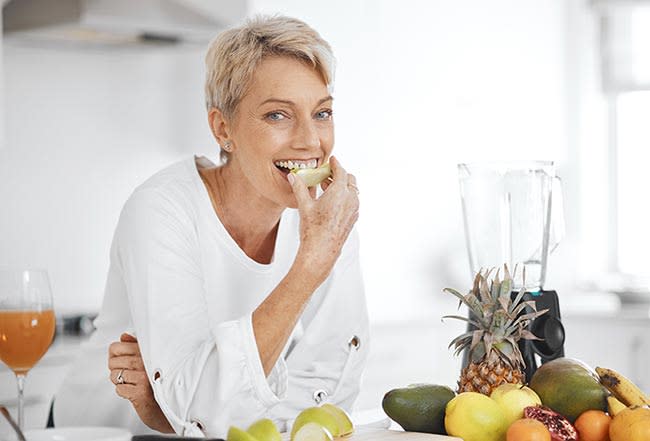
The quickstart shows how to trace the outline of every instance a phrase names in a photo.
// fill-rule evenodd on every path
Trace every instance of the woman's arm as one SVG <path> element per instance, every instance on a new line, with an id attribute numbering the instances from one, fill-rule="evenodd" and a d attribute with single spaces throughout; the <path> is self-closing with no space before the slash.
<path id="1" fill-rule="evenodd" d="M 358 217 L 359 203 L 354 176 L 347 173 L 333 156 L 330 160 L 333 174 L 333 181 L 319 199 L 313 199 L 303 181 L 290 173 L 288 177 L 298 204 L 300 219 L 300 246 L 295 260 L 288 273 L 271 293 L 253 313 L 253 325 L 256 341 L 265 375 L 269 374 L 280 355 L 309 298 L 329 275 Z"/>

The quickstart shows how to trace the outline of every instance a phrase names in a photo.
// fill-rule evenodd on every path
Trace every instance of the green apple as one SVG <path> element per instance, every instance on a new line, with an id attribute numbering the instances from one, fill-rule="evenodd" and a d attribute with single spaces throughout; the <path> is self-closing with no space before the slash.
<path id="1" fill-rule="evenodd" d="M 333 441 L 332 434 L 328 430 L 328 429 L 315 422 L 308 422 L 300 427 L 295 434 L 292 434 L 291 441 Z"/>
<path id="2" fill-rule="evenodd" d="M 531 389 L 520 384 L 503 384 L 492 391 L 490 398 L 497 402 L 502 409 L 510 425 L 514 421 L 523 418 L 524 407 L 533 406 L 538 406 L 542 404 L 539 396 Z"/>
<path id="3" fill-rule="evenodd" d="M 326 163 L 317 168 L 311 169 L 308 168 L 302 169 L 299 168 L 291 170 L 291 172 L 301 178 L 307 187 L 312 187 L 317 185 L 323 181 L 327 178 L 331 176 L 331 169 L 329 163 Z"/>
<path id="4" fill-rule="evenodd" d="M 303 426 L 309 423 L 314 423 L 326 429 L 334 437 L 340 436 L 340 433 L 337 418 L 328 411 L 320 407 L 311 407 L 302 411 L 297 417 L 294 422 L 291 433 L 291 440 L 293 441 L 296 434 Z"/>
<path id="5" fill-rule="evenodd" d="M 254 436 L 257 440 L 262 441 L 282 441 L 281 436 L 276 426 L 272 420 L 266 418 L 257 421 L 250 426 L 247 430 L 248 433 Z"/>
<path id="6" fill-rule="evenodd" d="M 337 406 L 329 403 L 327 403 L 320 406 L 325 410 L 332 414 L 336 419 L 338 424 L 339 432 L 339 436 L 345 436 L 350 434 L 354 431 L 354 427 L 352 422 L 346 411 Z"/>
<path id="7" fill-rule="evenodd" d="M 229 429 L 227 436 L 227 441 L 261 441 L 249 433 L 243 430 L 233 426 L 232 425 Z"/>

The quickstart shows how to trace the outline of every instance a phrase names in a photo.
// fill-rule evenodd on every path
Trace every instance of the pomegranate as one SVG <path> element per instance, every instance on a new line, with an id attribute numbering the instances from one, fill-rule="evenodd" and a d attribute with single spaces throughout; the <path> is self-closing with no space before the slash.
<path id="1" fill-rule="evenodd" d="M 524 414 L 525 418 L 531 418 L 542 422 L 550 432 L 552 441 L 578 441 L 579 439 L 577 431 L 565 417 L 544 406 L 529 406 L 524 409 Z"/>

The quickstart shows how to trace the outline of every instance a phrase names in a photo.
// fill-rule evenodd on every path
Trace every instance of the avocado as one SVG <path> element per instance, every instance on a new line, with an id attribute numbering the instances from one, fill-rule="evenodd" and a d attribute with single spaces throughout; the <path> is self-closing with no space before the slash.
<path id="1" fill-rule="evenodd" d="M 446 405 L 455 395 L 454 391 L 447 386 L 428 384 L 415 384 L 407 387 L 394 389 L 385 394 L 382 402 L 382 406 L 386 414 L 406 431 L 420 432 L 446 435 L 444 424 L 445 410 Z"/>

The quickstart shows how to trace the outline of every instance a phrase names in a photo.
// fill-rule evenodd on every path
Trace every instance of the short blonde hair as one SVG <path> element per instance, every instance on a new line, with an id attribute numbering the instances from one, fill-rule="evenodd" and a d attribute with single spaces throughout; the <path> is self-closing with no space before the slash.
<path id="1" fill-rule="evenodd" d="M 206 70 L 205 95 L 207 109 L 218 108 L 226 118 L 233 118 L 238 105 L 248 88 L 255 70 L 265 56 L 278 55 L 295 57 L 312 65 L 322 77 L 328 88 L 332 87 L 334 71 L 334 59 L 331 47 L 317 32 L 302 21 L 294 18 L 276 15 L 277 16 L 257 16 L 250 19 L 241 26 L 227 30 L 221 33 L 210 43 L 206 57 Z"/>

